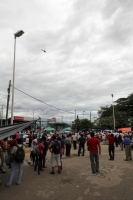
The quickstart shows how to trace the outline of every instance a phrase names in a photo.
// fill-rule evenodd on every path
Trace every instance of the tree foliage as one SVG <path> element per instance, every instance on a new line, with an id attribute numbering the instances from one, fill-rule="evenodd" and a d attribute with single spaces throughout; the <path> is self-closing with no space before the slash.
<path id="1" fill-rule="evenodd" d="M 116 101 L 113 103 L 115 104 L 114 107 L 115 123 L 115 127 L 117 128 L 121 127 L 125 127 L 132 126 L 133 129 L 133 93 L 132 93 L 126 98 L 120 98 Z M 104 128 L 113 129 L 114 124 L 113 117 L 113 107 L 112 105 L 109 107 L 100 107 L 100 110 L 98 112 L 98 119 L 96 121 L 97 125 L 101 128 L 103 129 Z"/>
<path id="2" fill-rule="evenodd" d="M 87 119 L 79 119 L 77 114 L 77 119 L 72 122 L 72 129 L 75 130 L 79 131 L 80 130 L 87 130 L 92 128 L 93 124 L 92 122 L 91 124 L 91 121 Z"/>

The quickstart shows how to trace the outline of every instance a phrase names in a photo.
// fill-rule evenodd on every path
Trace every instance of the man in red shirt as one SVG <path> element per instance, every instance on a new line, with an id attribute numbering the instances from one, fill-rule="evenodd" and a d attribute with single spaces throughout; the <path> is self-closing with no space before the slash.
<path id="1" fill-rule="evenodd" d="M 99 159 L 98 150 L 100 155 L 101 153 L 101 148 L 99 140 L 95 137 L 94 136 L 94 132 L 91 132 L 91 139 L 90 137 L 87 141 L 87 146 L 89 146 L 90 152 L 90 157 L 91 165 L 92 173 L 96 174 L 94 173 L 99 172 Z"/>
<path id="2" fill-rule="evenodd" d="M 115 138 L 113 134 L 111 133 L 110 137 L 107 133 L 106 136 L 106 137 L 109 141 L 109 149 L 108 147 L 110 159 L 108 160 L 114 160 L 114 152 L 115 148 L 114 144 L 115 142 Z"/>

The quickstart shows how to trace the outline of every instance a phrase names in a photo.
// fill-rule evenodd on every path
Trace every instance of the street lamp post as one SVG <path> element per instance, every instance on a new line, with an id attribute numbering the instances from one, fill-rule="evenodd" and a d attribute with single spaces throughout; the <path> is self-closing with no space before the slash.
<path id="1" fill-rule="evenodd" d="M 114 130 L 115 132 L 115 120 L 114 107 L 114 103 L 113 99 L 114 95 L 112 94 L 111 93 L 112 98 L 112 102 L 113 112 L 113 118 Z"/>
<path id="2" fill-rule="evenodd" d="M 32 110 L 33 112 L 33 122 L 34 120 L 34 111 L 39 109 L 40 111 L 40 108 L 34 109 L 30 109 L 30 108 L 27 110 Z"/>
<path id="3" fill-rule="evenodd" d="M 16 37 L 19 37 L 23 35 L 24 33 L 24 31 L 20 30 L 14 34 L 14 54 L 13 69 L 13 73 L 12 88 L 12 98 L 11 113 L 11 124 L 13 124 L 13 118 L 14 104 L 14 88 L 15 74 L 15 58 L 16 54 L 15 56 L 16 52 Z"/>

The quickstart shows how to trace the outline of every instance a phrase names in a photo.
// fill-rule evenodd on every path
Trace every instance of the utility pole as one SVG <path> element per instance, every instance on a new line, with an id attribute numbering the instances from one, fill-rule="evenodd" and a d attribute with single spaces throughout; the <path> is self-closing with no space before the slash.
<path id="1" fill-rule="evenodd" d="M 112 94 L 111 93 L 112 98 L 112 102 L 113 112 L 113 116 L 114 128 L 114 132 L 115 130 L 115 120 L 114 107 L 114 103 L 113 99 L 114 95 Z"/>
<path id="2" fill-rule="evenodd" d="M 91 110 L 90 112 L 90 123 L 91 121 Z"/>
<path id="3" fill-rule="evenodd" d="M 6 125 L 8 125 L 8 113 L 9 105 L 10 95 L 11 81 L 10 79 L 9 82 L 9 86 L 7 90 L 8 91 L 7 100 L 6 114 Z"/>
<path id="4" fill-rule="evenodd" d="M 1 111 L 2 109 L 1 114 L 1 127 L 3 124 L 3 111 L 4 105 L 1 105 Z"/>
<path id="5" fill-rule="evenodd" d="M 1 109 L 0 111 L 0 118 L 2 121 Z"/>

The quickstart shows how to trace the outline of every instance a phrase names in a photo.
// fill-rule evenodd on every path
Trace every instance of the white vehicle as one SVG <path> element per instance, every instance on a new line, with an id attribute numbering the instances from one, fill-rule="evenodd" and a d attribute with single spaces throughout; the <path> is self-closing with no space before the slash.
<path id="1" fill-rule="evenodd" d="M 27 137 L 28 139 L 28 135 L 26 134 L 23 135 L 23 139 L 25 142 Z"/>
<path id="2" fill-rule="evenodd" d="M 29 137 L 27 137 L 26 140 L 26 144 L 29 144 Z"/>

